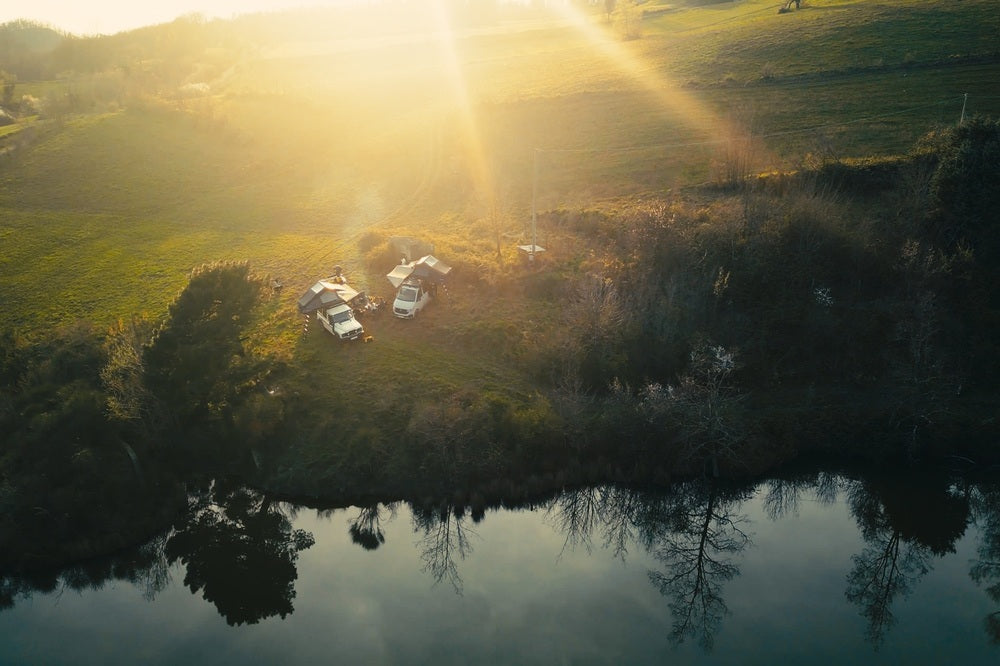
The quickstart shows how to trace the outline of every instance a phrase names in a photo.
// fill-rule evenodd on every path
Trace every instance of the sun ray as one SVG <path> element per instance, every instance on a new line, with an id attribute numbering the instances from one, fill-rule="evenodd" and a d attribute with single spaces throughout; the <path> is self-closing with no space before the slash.
<path id="1" fill-rule="evenodd" d="M 692 128 L 705 137 L 716 137 L 731 130 L 727 121 L 694 96 L 681 88 L 662 68 L 643 61 L 633 50 L 626 47 L 627 43 L 606 28 L 596 25 L 593 15 L 582 13 L 575 5 L 559 3 L 555 8 L 561 17 L 567 21 L 625 75 L 646 91 L 653 94 L 662 108 L 675 112 Z"/>
<path id="2" fill-rule="evenodd" d="M 455 105 L 459 124 L 459 135 L 465 148 L 465 157 L 469 164 L 474 191 L 492 196 L 494 191 L 494 177 L 486 153 L 461 65 L 456 43 L 456 33 L 453 27 L 451 17 L 445 0 L 432 0 L 432 6 L 436 28 L 435 35 L 445 71 L 445 75 L 452 97 L 449 101 Z"/>

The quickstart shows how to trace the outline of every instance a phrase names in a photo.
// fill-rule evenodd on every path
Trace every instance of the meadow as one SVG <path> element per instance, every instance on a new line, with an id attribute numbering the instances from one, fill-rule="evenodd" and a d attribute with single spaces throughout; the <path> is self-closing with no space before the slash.
<path id="1" fill-rule="evenodd" d="M 625 221 L 633 207 L 681 199 L 710 220 L 713 206 L 738 205 L 713 194 L 727 190 L 732 173 L 792 173 L 871 158 L 904 155 L 929 131 L 957 124 L 962 115 L 1000 115 L 1000 19 L 991 0 L 806 1 L 798 11 L 780 14 L 774 1 L 746 2 L 645 4 L 641 38 L 623 41 L 618 23 L 597 12 L 519 10 L 478 24 L 427 16 L 423 31 L 385 16 L 354 35 L 329 15 L 330 27 L 274 17 L 275 30 L 255 18 L 256 31 L 230 41 L 184 41 L 219 27 L 180 21 L 135 35 L 150 42 L 135 60 L 50 81 L 18 83 L 49 102 L 32 136 L 0 161 L 0 325 L 32 339 L 80 319 L 105 327 L 138 314 L 159 322 L 197 265 L 246 259 L 254 270 L 283 285 L 265 304 L 245 342 L 250 350 L 284 364 L 275 388 L 287 399 L 288 413 L 312 417 L 281 434 L 291 449 L 277 485 L 292 489 L 297 474 L 319 474 L 353 447 L 353 457 L 389 448 L 398 434 L 416 428 L 452 400 L 512 410 L 517 432 L 544 430 L 553 410 L 538 349 L 555 347 L 565 334 L 565 308 L 577 278 L 613 267 L 622 260 L 599 233 L 580 233 L 589 217 Z M 390 297 L 386 274 L 395 262 L 383 242 L 396 234 L 433 242 L 436 255 L 457 268 L 448 294 L 412 323 L 384 316 L 364 322 L 375 343 L 345 346 L 303 320 L 294 303 L 311 284 L 341 266 L 355 288 Z M 538 238 L 547 251 L 531 264 L 514 247 L 529 238 L 532 203 L 539 213 Z M 8 143 L 32 129 L 27 123 L 0 136 Z"/>
<path id="2" fill-rule="evenodd" d="M 186 81 L 209 84 L 212 94 L 189 99 L 136 97 L 122 110 L 73 117 L 4 166 L 0 192 L 5 242 L 2 274 L 6 324 L 28 332 L 48 326 L 56 314 L 108 322 L 137 313 L 161 314 L 195 264 L 226 258 L 244 258 L 287 283 L 286 299 L 339 263 L 361 287 L 381 292 L 387 285 L 361 264 L 356 239 L 368 228 L 411 234 L 463 233 L 499 207 L 506 233 L 523 234 L 535 185 L 538 209 L 616 205 L 620 198 L 654 196 L 714 180 L 731 142 L 753 140 L 753 166 L 761 170 L 796 168 L 808 159 L 833 160 L 905 153 L 925 131 L 957 122 L 968 92 L 967 115 L 1000 111 L 996 40 L 1000 21 L 989 2 L 816 2 L 790 14 L 778 14 L 768 2 L 722 3 L 657 12 L 652 7 L 641 39 L 623 43 L 598 15 L 573 20 L 557 15 L 548 23 L 509 21 L 489 34 L 461 33 L 450 41 L 412 34 L 402 43 L 277 44 L 241 61 L 217 77 L 197 81 L 207 68 L 193 67 Z"/>

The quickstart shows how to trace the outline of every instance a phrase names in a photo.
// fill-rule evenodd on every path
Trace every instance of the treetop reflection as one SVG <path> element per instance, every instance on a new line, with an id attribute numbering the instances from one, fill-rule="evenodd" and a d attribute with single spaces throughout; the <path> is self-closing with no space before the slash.
<path id="1" fill-rule="evenodd" d="M 669 639 L 675 646 L 690 642 L 709 652 L 731 613 L 726 602 L 726 589 L 738 576 L 755 532 L 743 507 L 753 497 L 770 521 L 797 514 L 805 501 L 827 504 L 843 500 L 861 535 L 863 546 L 845 562 L 844 596 L 865 620 L 865 637 L 877 651 L 896 623 L 895 608 L 955 546 L 973 523 L 980 538 L 968 576 L 998 607 L 981 620 L 988 639 L 1000 645 L 1000 495 L 996 485 L 956 481 L 944 475 L 922 475 L 916 481 L 888 476 L 852 476 L 818 473 L 772 479 L 756 486 L 725 486 L 706 479 L 688 481 L 657 490 L 637 490 L 611 485 L 571 489 L 525 508 L 544 511 L 544 522 L 562 536 L 562 549 L 553 555 L 557 561 L 573 550 L 592 554 L 598 547 L 623 562 L 643 556 L 648 557 L 646 579 L 665 600 L 671 616 Z M 86 562 L 55 572 L 0 576 L 0 611 L 35 593 L 99 589 L 112 579 L 133 583 L 145 599 L 152 600 L 171 582 L 171 565 L 184 565 L 184 586 L 211 602 L 229 625 L 253 624 L 270 617 L 284 618 L 293 613 L 299 554 L 314 544 L 313 534 L 293 526 L 296 508 L 249 489 L 218 484 L 192 496 L 190 512 L 174 529 L 121 556 Z M 482 507 L 425 504 L 407 504 L 412 520 L 414 554 L 433 587 L 445 581 L 457 595 L 464 592 L 461 564 L 475 555 L 473 546 L 480 537 L 471 524 L 485 519 Z M 387 529 L 404 504 L 397 502 L 319 512 L 345 518 L 349 540 L 367 552 L 385 549 Z M 397 538 L 390 547 L 409 547 Z"/>

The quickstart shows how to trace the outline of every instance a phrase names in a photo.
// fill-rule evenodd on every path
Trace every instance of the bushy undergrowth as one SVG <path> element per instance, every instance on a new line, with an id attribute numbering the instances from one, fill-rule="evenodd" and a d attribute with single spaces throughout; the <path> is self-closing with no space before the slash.
<path id="1" fill-rule="evenodd" d="M 533 364 L 561 398 L 554 402 L 579 433 L 611 441 L 619 431 L 626 442 L 658 437 L 681 458 L 715 438 L 703 432 L 677 436 L 698 419 L 684 410 L 681 396 L 707 390 L 698 361 L 706 347 L 739 360 L 730 377 L 735 391 L 755 400 L 727 407 L 725 446 L 729 469 L 752 468 L 789 456 L 788 437 L 811 437 L 792 448 L 839 447 L 845 453 L 917 457 L 988 440 L 993 430 L 971 428 L 965 443 L 947 442 L 968 414 L 962 407 L 977 394 L 995 396 L 996 359 L 983 322 L 996 322 L 998 297 L 993 234 L 977 221 L 1000 213 L 981 177 L 999 133 L 995 122 L 975 121 L 936 139 L 938 150 L 930 155 L 923 141 L 909 158 L 821 167 L 782 184 L 779 196 L 753 188 L 701 202 L 683 199 L 607 214 L 561 214 L 560 221 L 606 248 L 604 261 L 594 261 L 577 280 L 577 299 L 570 299 L 552 339 Z M 673 426 L 652 429 L 642 411 L 663 386 Z M 948 196 L 974 201 L 975 210 L 952 216 Z M 807 421 L 828 422 L 827 430 L 811 428 Z M 975 171 L 963 178 L 949 175 L 964 168 Z M 934 178 L 916 178 L 931 165 Z M 941 225 L 957 228 L 955 232 L 942 237 Z M 843 443 L 852 439 L 867 440 L 863 447 Z M 910 197 L 929 206 L 907 206 Z"/>
<path id="2" fill-rule="evenodd" d="M 155 330 L 140 319 L 101 333 L 85 322 L 74 323 L 38 340 L 21 340 L 9 332 L 0 337 L 0 428 L 5 434 L 0 457 L 0 542 L 6 544 L 0 566 L 38 565 L 115 549 L 157 531 L 184 502 L 182 488 L 187 479 L 243 465 L 250 452 L 234 446 L 235 414 L 246 410 L 242 396 L 260 363 L 244 363 L 240 335 L 261 288 L 244 263 L 206 266 L 193 272 L 189 285 L 172 306 L 167 320 Z"/>

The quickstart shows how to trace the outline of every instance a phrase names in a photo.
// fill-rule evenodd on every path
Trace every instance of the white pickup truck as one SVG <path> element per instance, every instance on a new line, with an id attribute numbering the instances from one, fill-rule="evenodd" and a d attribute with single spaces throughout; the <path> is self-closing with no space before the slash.
<path id="1" fill-rule="evenodd" d="M 431 295 L 426 286 L 420 281 L 409 277 L 399 286 L 393 305 L 393 313 L 397 318 L 411 319 L 431 301 Z"/>
<path id="2" fill-rule="evenodd" d="M 340 340 L 353 340 L 361 337 L 364 333 L 363 327 L 354 317 L 352 308 L 346 304 L 341 304 L 325 309 L 317 310 L 317 318 L 322 324 L 324 328 Z"/>

